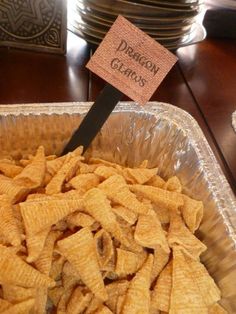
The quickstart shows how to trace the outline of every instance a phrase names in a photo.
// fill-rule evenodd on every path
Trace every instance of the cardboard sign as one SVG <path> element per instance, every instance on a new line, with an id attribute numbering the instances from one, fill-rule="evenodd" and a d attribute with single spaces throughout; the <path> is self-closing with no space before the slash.
<path id="1" fill-rule="evenodd" d="M 136 27 L 123 17 L 119 16 L 114 23 L 90 60 L 86 67 L 132 99 L 143 105 L 149 100 L 155 91 L 177 60 L 175 56 L 160 44 Z"/>

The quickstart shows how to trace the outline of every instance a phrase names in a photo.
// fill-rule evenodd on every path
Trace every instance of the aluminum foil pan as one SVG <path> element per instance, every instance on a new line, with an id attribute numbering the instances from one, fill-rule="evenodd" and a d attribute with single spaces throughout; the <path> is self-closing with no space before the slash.
<path id="1" fill-rule="evenodd" d="M 151 167 L 158 166 L 160 175 L 166 178 L 173 175 L 177 175 L 183 184 L 184 192 L 191 196 L 204 202 L 205 210 L 203 222 L 197 236 L 207 245 L 208 249 L 202 256 L 202 260 L 222 291 L 222 304 L 229 313 L 236 313 L 236 200 L 203 134 L 196 121 L 187 113 L 182 110 L 167 104 L 154 102 L 148 103 L 144 109 L 131 102 L 122 102 L 117 107 L 98 135 L 87 153 L 130 166 L 137 165 L 144 159 L 148 159 Z M 73 132 L 79 124 L 83 116 L 90 108 L 91 103 L 63 103 L 59 104 L 40 104 L 0 106 L 0 158 L 10 154 L 15 157 L 34 152 L 40 144 L 45 146 L 47 154 L 59 154 Z"/>

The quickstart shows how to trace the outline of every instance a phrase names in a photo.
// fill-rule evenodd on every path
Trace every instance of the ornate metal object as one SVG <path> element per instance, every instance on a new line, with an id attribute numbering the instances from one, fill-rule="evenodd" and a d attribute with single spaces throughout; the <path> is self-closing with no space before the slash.
<path id="1" fill-rule="evenodd" d="M 64 53 L 66 49 L 66 0 L 0 0 L 0 46 L 15 47 L 55 53 Z"/>

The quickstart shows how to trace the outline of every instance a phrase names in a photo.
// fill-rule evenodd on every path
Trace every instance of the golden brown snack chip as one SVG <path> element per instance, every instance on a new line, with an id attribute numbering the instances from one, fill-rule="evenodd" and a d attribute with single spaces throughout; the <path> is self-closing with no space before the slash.
<path id="1" fill-rule="evenodd" d="M 181 193 L 182 191 L 182 186 L 180 180 L 179 181 L 178 177 L 174 176 L 170 178 L 169 178 L 165 184 L 164 184 L 162 188 L 167 190 L 170 191 Z"/>
<path id="2" fill-rule="evenodd" d="M 93 297 L 88 307 L 85 312 L 85 314 L 95 314 L 93 313 L 97 311 L 95 310 L 97 310 L 102 306 L 103 302 L 102 300 L 94 296 Z"/>
<path id="3" fill-rule="evenodd" d="M 165 233 L 157 216 L 154 211 L 152 213 L 150 210 L 150 214 L 146 215 L 139 215 L 138 221 L 135 229 L 134 238 L 136 242 L 144 247 L 152 248 L 154 249 L 159 245 L 161 246 L 163 250 L 169 253 L 169 248 L 165 234 Z"/>
<path id="4" fill-rule="evenodd" d="M 106 287 L 108 295 L 108 299 L 105 303 L 112 312 L 116 313 L 117 307 L 118 298 L 121 296 L 125 296 L 126 293 L 129 285 L 129 281 L 125 280 L 117 280 L 107 285 Z"/>
<path id="5" fill-rule="evenodd" d="M 150 307 L 150 289 L 149 291 L 151 280 L 151 272 L 153 264 L 153 255 L 149 254 L 148 258 L 141 269 L 137 272 L 135 276 L 130 283 L 124 302 L 122 310 L 123 314 L 130 313 L 128 314 L 141 313 L 149 313 Z"/>
<path id="6" fill-rule="evenodd" d="M 152 311 L 155 311 L 160 310 L 165 312 L 169 312 L 170 305 L 170 301 L 172 285 L 172 261 L 170 261 L 165 267 L 160 274 L 154 287 L 151 297 L 151 307 Z"/>
<path id="7" fill-rule="evenodd" d="M 159 246 L 155 248 L 154 253 L 154 259 L 152 272 L 151 277 L 151 282 L 153 282 L 157 277 L 166 265 L 168 263 L 170 255 L 170 251 L 168 252 L 167 252 L 160 246 Z"/>
<path id="8" fill-rule="evenodd" d="M 228 312 L 221 306 L 217 303 L 209 307 L 209 312 L 207 313 L 212 314 L 227 314 Z"/>
<path id="9" fill-rule="evenodd" d="M 96 248 L 99 264 L 101 269 L 104 269 L 105 265 L 106 266 L 113 256 L 114 255 L 114 251 L 112 239 L 109 233 L 107 232 L 103 229 L 101 229 L 94 235 L 94 239 L 96 244 Z"/>
<path id="10" fill-rule="evenodd" d="M 104 165 L 97 167 L 94 172 L 97 175 L 104 179 L 106 179 L 113 175 L 119 174 L 119 170 L 116 169 L 116 168 L 108 166 L 102 166 Z"/>
<path id="11" fill-rule="evenodd" d="M 190 231 L 193 233 L 198 229 L 202 220 L 203 216 L 203 204 L 201 201 L 197 201 L 190 198 L 186 196 L 184 196 L 184 204 L 181 209 L 181 212 L 184 220 Z"/>
<path id="12" fill-rule="evenodd" d="M 33 202 L 28 202 L 20 203 L 20 207 L 27 234 L 32 235 L 48 227 L 50 227 L 68 215 L 77 210 L 81 209 L 82 205 L 82 199 L 76 200 L 40 200 Z M 34 218 L 37 212 L 37 219 Z"/>
<path id="13" fill-rule="evenodd" d="M 180 249 L 176 246 L 173 251 L 173 262 L 172 285 L 171 296 L 170 309 L 169 313 L 176 313 L 197 314 L 201 313 L 203 314 L 208 314 L 208 309 L 196 284 L 194 281 L 190 272 L 184 256 Z"/>
<path id="14" fill-rule="evenodd" d="M 108 200 L 107 199 L 105 194 L 100 190 L 96 188 L 93 188 L 86 193 L 84 197 L 84 206 L 86 210 L 94 219 L 98 221 L 105 230 L 109 232 L 118 240 L 122 243 L 124 244 L 128 244 L 128 242 L 117 221 L 115 215 L 112 211 L 112 209 Z"/>
<path id="15" fill-rule="evenodd" d="M 11 303 L 8 301 L 1 298 L 0 299 L 0 313 L 5 310 L 11 306 Z"/>
<path id="16" fill-rule="evenodd" d="M 132 225 L 137 221 L 138 215 L 136 213 L 125 207 L 120 205 L 114 205 L 112 208 L 112 210 L 116 215 L 120 217 L 127 222 Z"/>
<path id="17" fill-rule="evenodd" d="M 92 298 L 92 293 L 89 293 L 83 294 L 81 287 L 78 286 L 73 292 L 71 296 L 67 305 L 66 312 L 68 314 L 74 314 L 83 313 L 83 312 L 88 306 Z"/>
<path id="18" fill-rule="evenodd" d="M 125 207 L 138 214 L 147 214 L 150 208 L 139 201 L 138 200 L 135 195 L 131 192 L 130 191 L 123 177 L 119 175 L 115 175 L 110 177 L 98 186 L 107 196 L 110 199 L 114 202 L 119 204 Z"/>
<path id="19" fill-rule="evenodd" d="M 26 241 L 28 253 L 27 262 L 30 263 L 34 262 L 39 256 L 41 252 L 42 251 L 47 237 L 50 230 L 50 227 L 46 227 L 48 228 L 42 230 L 37 233 L 32 235 L 26 236 Z"/>
<path id="20" fill-rule="evenodd" d="M 8 196 L 12 204 L 13 204 L 22 200 L 26 197 L 29 192 L 29 189 L 25 187 L 20 185 L 12 179 L 7 177 L 3 175 L 0 175 L 0 194 L 4 194 Z"/>
<path id="21" fill-rule="evenodd" d="M 82 157 L 78 156 L 74 158 L 72 154 L 71 155 L 67 155 L 67 157 L 64 162 L 64 163 L 57 173 L 56 173 L 46 187 L 46 194 L 50 195 L 59 193 L 62 191 L 62 187 L 64 182 L 68 182 L 74 175 L 75 174 L 78 167 L 80 161 Z"/>
<path id="22" fill-rule="evenodd" d="M 18 286 L 17 286 L 5 284 L 3 285 L 2 286 L 4 299 L 12 303 L 18 303 L 22 301 L 26 300 L 30 298 L 35 298 L 36 290 L 35 288 L 26 288 Z"/>
<path id="23" fill-rule="evenodd" d="M 110 310 L 107 306 L 103 305 L 93 314 L 111 314 L 114 312 L 110 311 Z"/>
<path id="24" fill-rule="evenodd" d="M 71 236 L 62 240 L 58 242 L 58 247 L 62 253 L 75 268 L 78 272 L 79 276 L 89 289 L 98 297 L 102 300 L 107 300 L 107 294 L 102 278 L 99 268 L 95 247 L 95 245 L 92 233 L 86 228 L 84 228 L 79 231 Z"/>
<path id="25" fill-rule="evenodd" d="M 54 286 L 54 281 L 50 278 L 42 274 L 31 266 L 26 263 L 19 257 L 11 252 L 7 247 L 0 246 L 0 256 L 1 254 L 0 263 L 0 284 L 7 284 L 18 285 L 23 287 L 27 287 Z"/>
<path id="26" fill-rule="evenodd" d="M 175 212 L 171 212 L 171 216 L 170 225 L 168 233 L 168 240 L 169 246 L 173 248 L 173 246 L 178 245 L 179 245 L 182 250 L 187 254 L 193 258 L 198 260 L 200 255 L 206 250 L 206 246 L 197 238 L 195 237 L 185 225 L 180 215 Z"/>
<path id="27" fill-rule="evenodd" d="M 95 222 L 95 219 L 89 215 L 82 212 L 75 212 L 77 213 L 73 213 L 67 217 L 66 221 L 70 224 L 75 226 L 88 227 L 92 226 Z"/>
<path id="28" fill-rule="evenodd" d="M 0 313 L 2 314 L 29 314 L 31 309 L 32 309 L 33 305 L 34 305 L 35 299 L 31 298 L 29 299 L 16 304 L 11 305 L 10 307 L 5 310 Z"/>
<path id="29" fill-rule="evenodd" d="M 124 169 L 123 169 L 122 173 L 127 182 L 129 182 L 133 184 L 143 184 L 147 182 L 151 179 L 157 174 L 158 168 L 149 169 L 145 168 L 126 168 Z"/>
<path id="30" fill-rule="evenodd" d="M 200 263 L 200 261 L 195 260 L 191 258 L 187 255 L 183 254 L 185 259 L 186 265 L 188 266 L 189 272 L 195 283 L 206 305 L 209 306 L 215 303 L 220 300 L 221 296 L 220 290 L 219 289 L 216 285 L 213 279 L 209 274 L 203 264 Z"/>
<path id="31" fill-rule="evenodd" d="M 165 184 L 165 182 L 160 176 L 156 175 L 154 176 L 149 180 L 145 183 L 147 185 L 160 188 L 164 188 L 163 187 Z"/>
<path id="32" fill-rule="evenodd" d="M 35 156 L 30 164 L 25 167 L 21 172 L 21 173 L 16 176 L 15 175 L 14 181 L 18 183 L 18 184 L 26 187 L 32 189 L 40 187 L 43 181 L 45 175 L 46 167 L 46 161 L 44 151 L 44 147 L 40 146 L 37 151 Z"/>
<path id="33" fill-rule="evenodd" d="M 157 187 L 146 186 L 136 184 L 138 185 L 131 185 L 129 186 L 131 191 L 148 199 L 158 206 L 163 207 L 161 206 L 168 208 L 166 209 L 174 210 L 183 205 L 184 201 L 183 202 L 183 197 L 181 194 L 174 192 L 167 191 Z"/>
<path id="34" fill-rule="evenodd" d="M 95 157 L 91 157 L 90 159 L 89 157 L 89 164 L 99 164 L 107 166 L 113 167 L 118 170 L 122 170 L 122 166 L 116 163 L 112 162 L 99 158 Z"/>
<path id="35" fill-rule="evenodd" d="M 6 176 L 10 178 L 14 178 L 16 175 L 20 174 L 23 169 L 21 166 L 18 166 L 8 162 L 2 161 L 0 159 L 0 173 L 1 173 Z"/>
<path id="36" fill-rule="evenodd" d="M 138 268 L 138 263 L 139 257 L 137 254 L 133 253 L 132 252 L 117 248 L 116 250 L 117 254 L 116 266 L 115 271 L 118 275 L 120 277 L 124 277 L 130 274 L 132 274 L 136 272 Z"/>
<path id="37" fill-rule="evenodd" d="M 100 182 L 99 178 L 96 174 L 92 173 L 87 173 L 89 174 L 80 174 L 74 177 L 70 180 L 68 184 L 75 189 L 76 189 L 85 193 L 88 190 L 92 188 L 97 186 Z"/>
<path id="38" fill-rule="evenodd" d="M 55 306 L 57 306 L 61 297 L 65 291 L 65 288 L 61 286 L 57 286 L 53 288 L 48 290 L 48 296 L 54 305 Z"/>
<path id="39" fill-rule="evenodd" d="M 5 195 L 1 196 L 0 194 L 0 235 L 5 238 L 6 242 L 14 246 L 19 246 L 21 243 L 22 237 L 15 218 L 9 198 Z"/>

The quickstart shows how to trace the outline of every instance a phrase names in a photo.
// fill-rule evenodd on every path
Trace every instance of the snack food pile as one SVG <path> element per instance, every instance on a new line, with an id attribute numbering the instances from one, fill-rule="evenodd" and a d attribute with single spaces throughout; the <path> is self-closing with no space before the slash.
<path id="1" fill-rule="evenodd" d="M 88 313 L 150 314 L 163 313 L 182 314 L 227 313 L 218 303 L 221 297 L 220 291 L 200 260 L 200 256 L 207 248 L 193 233 L 199 228 L 203 215 L 203 203 L 183 194 L 181 184 L 177 177 L 172 177 L 165 181 L 157 174 L 158 168 L 148 169 L 146 160 L 138 168 L 129 168 L 97 158 L 85 159 L 82 155 L 82 147 L 62 157 L 50 156 L 45 157 L 44 148 L 39 147 L 35 156 L 17 161 L 10 159 L 0 159 L 0 313 L 8 314 L 21 313 L 65 313 L 69 314 Z"/>

